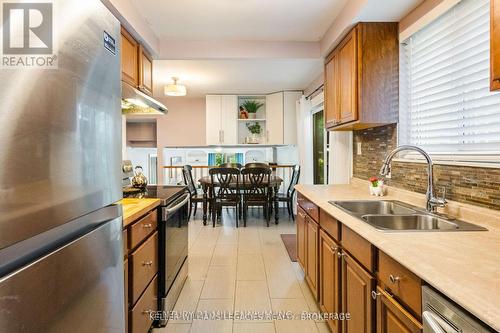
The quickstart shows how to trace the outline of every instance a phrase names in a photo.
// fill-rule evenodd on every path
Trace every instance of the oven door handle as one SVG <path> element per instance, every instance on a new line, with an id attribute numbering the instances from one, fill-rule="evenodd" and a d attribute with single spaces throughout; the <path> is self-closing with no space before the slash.
<path id="1" fill-rule="evenodd" d="M 446 322 L 430 311 L 424 311 L 423 314 L 424 329 L 424 333 L 457 333 L 459 332 L 446 323 Z"/>
<path id="2" fill-rule="evenodd" d="M 174 213 L 182 207 L 187 203 L 189 202 L 190 197 L 189 193 L 185 193 L 185 198 L 178 204 L 172 207 L 170 207 L 164 208 L 164 216 L 167 217 L 172 214 Z"/>

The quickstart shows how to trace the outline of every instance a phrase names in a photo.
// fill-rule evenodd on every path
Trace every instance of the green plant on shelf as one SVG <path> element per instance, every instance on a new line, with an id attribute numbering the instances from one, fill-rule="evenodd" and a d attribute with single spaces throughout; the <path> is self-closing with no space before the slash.
<path id="1" fill-rule="evenodd" d="M 263 105 L 264 107 L 264 103 L 253 100 L 246 100 L 242 105 L 247 112 L 250 113 L 256 113 Z"/>
<path id="2" fill-rule="evenodd" d="M 257 122 L 256 122 L 252 124 L 251 123 L 247 123 L 246 126 L 249 131 L 253 134 L 260 134 L 262 130 L 262 129 L 261 125 Z"/>

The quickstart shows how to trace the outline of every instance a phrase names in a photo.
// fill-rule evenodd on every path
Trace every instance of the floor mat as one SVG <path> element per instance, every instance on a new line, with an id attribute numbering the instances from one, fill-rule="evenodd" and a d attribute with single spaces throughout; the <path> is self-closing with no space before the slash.
<path id="1" fill-rule="evenodd" d="M 287 251 L 292 262 L 296 262 L 297 260 L 297 249 L 296 238 L 296 234 L 280 234 L 281 237 Z"/>

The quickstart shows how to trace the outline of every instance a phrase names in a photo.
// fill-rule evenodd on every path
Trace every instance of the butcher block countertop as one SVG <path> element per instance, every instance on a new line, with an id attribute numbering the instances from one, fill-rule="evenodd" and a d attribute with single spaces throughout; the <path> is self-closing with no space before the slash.
<path id="1" fill-rule="evenodd" d="M 381 232 L 359 219 L 332 205 L 327 201 L 336 200 L 361 200 L 365 199 L 380 200 L 397 200 L 425 208 L 425 195 L 389 187 L 385 197 L 369 196 L 368 182 L 354 179 L 350 185 L 296 185 L 297 191 L 338 220 L 410 270 L 422 279 L 470 312 L 495 330 L 500 331 L 500 212 L 498 211 L 450 201 L 445 208 L 438 211 L 484 227 L 489 231 L 433 232 Z"/>
<path id="2" fill-rule="evenodd" d="M 123 205 L 123 226 L 124 228 L 130 224 L 149 211 L 157 207 L 160 203 L 160 199 L 150 198 L 145 198 L 141 199 L 133 198 L 125 198 L 116 203 Z"/>

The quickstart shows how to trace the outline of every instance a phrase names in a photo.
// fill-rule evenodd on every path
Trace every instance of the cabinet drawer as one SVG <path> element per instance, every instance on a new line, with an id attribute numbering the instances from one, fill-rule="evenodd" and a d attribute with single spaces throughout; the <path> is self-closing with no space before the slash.
<path id="1" fill-rule="evenodd" d="M 334 240 L 338 241 L 340 240 L 339 229 L 339 222 L 334 218 L 328 214 L 324 211 L 320 209 L 320 218 L 319 220 L 321 228 L 327 232 Z"/>
<path id="2" fill-rule="evenodd" d="M 341 243 L 344 249 L 345 249 L 362 265 L 370 272 L 374 273 L 374 252 L 371 243 L 366 240 L 350 229 L 344 225 L 342 225 L 342 238 Z"/>
<path id="3" fill-rule="evenodd" d="M 132 249 L 138 245 L 141 242 L 150 234 L 156 229 L 157 225 L 157 212 L 158 211 L 154 210 L 142 218 L 137 222 L 133 224 L 130 228 L 130 248 Z"/>
<path id="4" fill-rule="evenodd" d="M 299 193 L 297 197 L 297 202 L 300 207 L 302 207 L 307 214 L 318 223 L 319 219 L 319 208 L 313 203 L 308 199 Z"/>
<path id="5" fill-rule="evenodd" d="M 130 318 L 130 327 L 132 333 L 147 333 L 152 324 L 149 312 L 157 310 L 157 275 L 148 286 L 146 290 L 139 300 L 130 312 L 129 316 Z"/>
<path id="6" fill-rule="evenodd" d="M 129 298 L 131 303 L 134 304 L 158 270 L 157 250 L 158 246 L 158 232 L 153 235 L 135 251 L 130 255 L 132 268 L 130 277 L 131 285 Z"/>
<path id="7" fill-rule="evenodd" d="M 421 318 L 421 279 L 383 252 L 379 250 L 378 267 L 378 278 L 387 291 L 393 295 L 404 304 L 408 306 L 419 319 Z"/>

